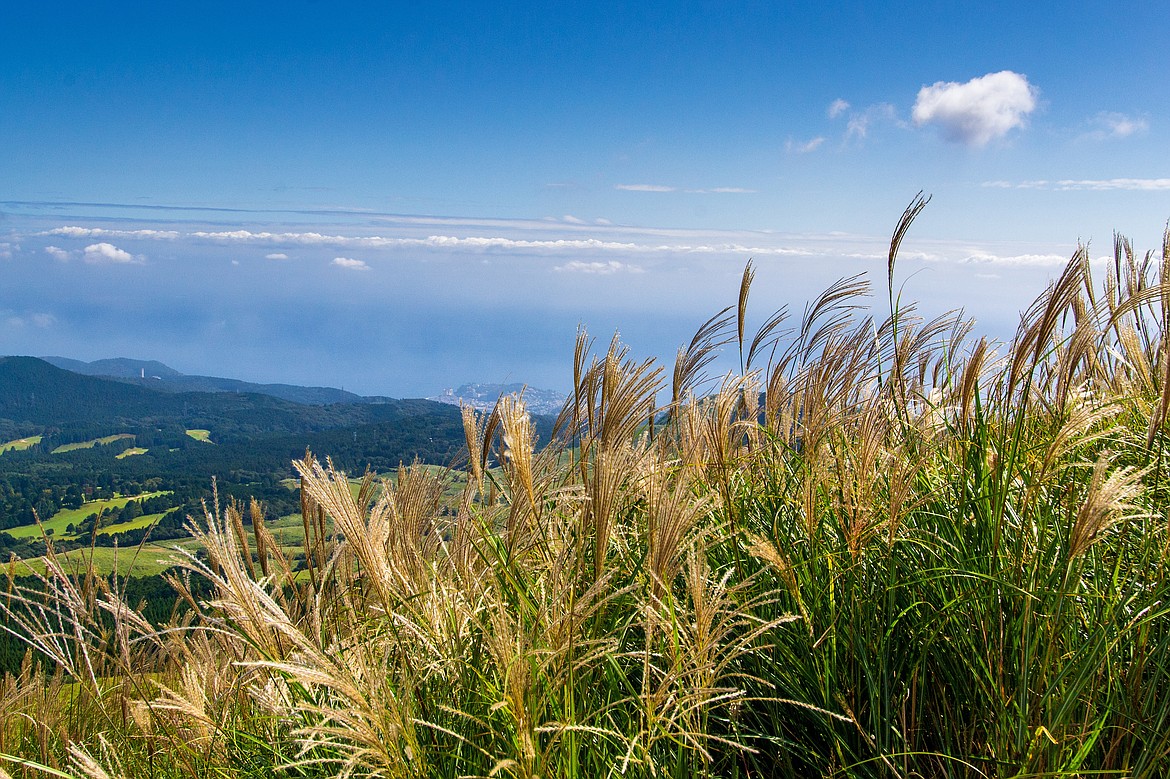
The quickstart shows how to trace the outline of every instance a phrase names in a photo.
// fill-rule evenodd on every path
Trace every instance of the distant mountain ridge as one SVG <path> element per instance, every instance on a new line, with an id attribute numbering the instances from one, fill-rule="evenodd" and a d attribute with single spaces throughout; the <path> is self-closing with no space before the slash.
<path id="1" fill-rule="evenodd" d="M 61 369 L 84 375 L 116 379 L 122 382 L 168 392 L 251 393 L 266 395 L 305 405 L 325 405 L 339 403 L 382 402 L 384 398 L 365 398 L 354 393 L 332 387 L 304 386 L 284 384 L 262 384 L 227 378 L 184 374 L 158 361 L 123 358 L 111 358 L 88 362 L 56 356 L 47 356 L 39 358 Z"/>

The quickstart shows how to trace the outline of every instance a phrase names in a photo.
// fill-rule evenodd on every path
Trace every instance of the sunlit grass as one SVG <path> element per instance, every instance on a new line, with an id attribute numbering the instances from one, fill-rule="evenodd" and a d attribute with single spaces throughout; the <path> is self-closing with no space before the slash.
<path id="1" fill-rule="evenodd" d="M 27 449 L 40 443 L 42 439 L 41 435 L 36 435 L 1 443 L 0 444 L 0 454 L 9 451 L 17 451 Z"/>
<path id="2" fill-rule="evenodd" d="M 84 449 L 111 444 L 117 441 L 136 438 L 133 434 L 116 434 L 81 442 L 78 442 L 60 445 L 52 450 L 52 454 L 59 454 Z"/>
<path id="3" fill-rule="evenodd" d="M 90 515 L 115 508 L 122 508 L 131 502 L 149 499 L 170 493 L 167 491 L 154 491 L 131 496 L 122 496 L 85 502 L 81 507 L 62 509 L 46 520 L 42 520 L 41 525 L 32 524 L 15 527 L 2 531 L 16 538 L 36 538 L 47 532 L 56 537 L 74 538 L 66 533 L 69 526 L 79 524 Z"/>
<path id="4" fill-rule="evenodd" d="M 745 269 L 738 302 L 703 325 L 672 368 L 633 359 L 617 341 L 598 354 L 582 333 L 573 358 L 574 391 L 548 447 L 539 448 L 522 400 L 505 396 L 490 415 L 464 408 L 465 470 L 404 467 L 391 477 L 355 479 L 310 456 L 299 462 L 302 514 L 270 521 L 259 504 L 210 503 L 173 583 L 189 607 L 166 625 L 148 624 L 93 567 L 69 572 L 59 556 L 47 558 L 43 582 L 11 584 L 0 604 L 59 676 L 43 677 L 31 666 L 8 686 L 0 720 L 0 749 L 91 776 L 267 775 L 437 777 L 1161 777 L 1170 772 L 1170 546 L 1166 451 L 1170 436 L 1170 235 L 1163 256 L 1139 257 L 1119 238 L 1113 271 L 1098 284 L 1082 250 L 1025 314 L 1010 344 L 969 339 L 971 324 L 955 314 L 924 323 L 894 295 L 896 246 L 923 204 L 916 200 L 895 232 L 888 265 L 889 311 L 869 313 L 864 279 L 845 279 L 808 306 L 790 330 L 779 313 L 752 335 L 744 325 L 754 270 Z M 739 370 L 715 379 L 704 373 L 721 347 L 739 348 Z M 65 683 L 76 684 L 70 709 L 58 703 Z M 205 581 L 214 595 L 197 599 L 187 586 Z"/>
<path id="5" fill-rule="evenodd" d="M 123 459 L 127 457 L 145 454 L 149 451 L 147 448 L 135 447 L 131 447 L 116 455 L 116 459 Z"/>

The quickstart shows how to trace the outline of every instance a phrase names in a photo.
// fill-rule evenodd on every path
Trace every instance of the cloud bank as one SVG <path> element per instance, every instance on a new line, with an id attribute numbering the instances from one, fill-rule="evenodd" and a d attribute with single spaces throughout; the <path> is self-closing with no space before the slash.
<path id="1" fill-rule="evenodd" d="M 1067 179 L 1054 181 L 1042 180 L 1028 180 L 1015 182 L 999 180 L 983 182 L 984 187 L 1007 189 L 1031 189 L 1065 191 L 1170 191 L 1170 178 L 1114 178 L 1112 179 Z"/>
<path id="2" fill-rule="evenodd" d="M 983 147 L 991 141 L 1006 136 L 1011 130 L 1024 126 L 1026 119 L 1036 108 L 1038 90 L 1021 74 L 1006 70 L 975 78 L 963 83 L 942 81 L 920 88 L 912 113 L 913 122 L 918 126 L 935 125 L 946 140 L 973 147 Z"/>

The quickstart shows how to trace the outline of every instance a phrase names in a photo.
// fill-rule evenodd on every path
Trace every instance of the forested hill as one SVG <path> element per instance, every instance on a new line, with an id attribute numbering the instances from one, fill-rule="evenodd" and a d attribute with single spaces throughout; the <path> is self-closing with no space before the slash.
<path id="1" fill-rule="evenodd" d="M 374 401 L 351 392 L 332 387 L 279 384 L 261 384 L 227 378 L 184 374 L 160 362 L 122 358 L 112 358 L 88 362 L 62 357 L 49 356 L 40 358 L 59 368 L 84 375 L 115 379 L 125 383 L 168 392 L 207 392 L 252 393 L 268 395 L 296 403 L 317 405 L 366 402 Z"/>
<path id="2" fill-rule="evenodd" d="M 176 407 L 176 398 L 117 382 L 99 379 L 63 370 L 35 357 L 0 357 L 0 418 L 46 425 L 54 425 L 83 420 L 172 416 Z"/>
<path id="3" fill-rule="evenodd" d="M 175 393 L 129 384 L 121 381 L 77 374 L 32 357 L 0 357 L 0 419 L 46 427 L 85 428 L 78 433 L 100 432 L 92 427 L 97 426 L 180 424 L 187 428 L 213 429 L 218 443 L 229 443 L 266 435 L 305 433 L 391 421 L 401 417 L 400 405 L 406 401 L 393 400 L 377 403 L 301 404 L 258 393 L 198 392 Z M 413 404 L 414 410 L 446 418 L 452 411 L 438 403 Z"/>
<path id="4" fill-rule="evenodd" d="M 291 460 L 303 457 L 307 448 L 352 474 L 369 467 L 382 473 L 415 460 L 444 466 L 458 462 L 465 444 L 460 410 L 456 406 L 425 400 L 385 400 L 323 405 L 300 404 L 257 393 L 171 393 L 71 372 L 32 357 L 0 357 L 0 531 L 32 523 L 33 509 L 44 518 L 71 504 L 68 495 L 125 495 L 167 490 L 184 513 L 198 513 L 200 500 L 207 497 L 214 476 L 222 494 L 261 498 L 278 514 L 297 510 L 297 499 L 281 482 L 294 474 Z M 535 418 L 539 444 L 547 443 L 551 434 L 552 418 Z"/>

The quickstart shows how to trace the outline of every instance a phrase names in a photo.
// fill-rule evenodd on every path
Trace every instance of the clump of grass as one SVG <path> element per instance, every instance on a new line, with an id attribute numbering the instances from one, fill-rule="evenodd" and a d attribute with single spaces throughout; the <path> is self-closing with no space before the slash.
<path id="1" fill-rule="evenodd" d="M 381 482 L 368 473 L 355 490 L 348 476 L 309 454 L 299 462 L 304 548 L 294 556 L 272 538 L 261 506 L 213 502 L 192 529 L 203 553 L 187 555 L 170 580 L 187 605 L 165 625 L 150 624 L 105 578 L 52 564 L 35 584 L 11 579 L 0 607 L 37 653 L 0 690 L 0 751 L 10 770 L 52 770 L 88 776 L 173 775 L 516 776 L 1160 776 L 1170 767 L 1170 641 L 1165 453 L 1170 423 L 1169 235 L 1161 256 L 1137 257 L 1122 237 L 1101 285 L 1082 249 L 1027 312 L 1007 345 L 972 339 L 973 323 L 954 313 L 925 322 L 895 289 L 897 251 L 926 201 L 919 196 L 906 211 L 890 242 L 887 313 L 867 308 L 868 282 L 858 276 L 834 284 L 794 321 L 777 311 L 752 335 L 747 328 L 753 266 L 743 272 L 737 302 L 702 325 L 668 373 L 652 360 L 638 361 L 616 339 L 600 354 L 582 332 L 573 357 L 574 389 L 551 441 L 537 441 L 522 397 L 505 397 L 487 416 L 464 408 L 468 478 L 414 465 Z M 708 376 L 719 350 L 736 346 L 740 370 L 723 377 Z"/>

